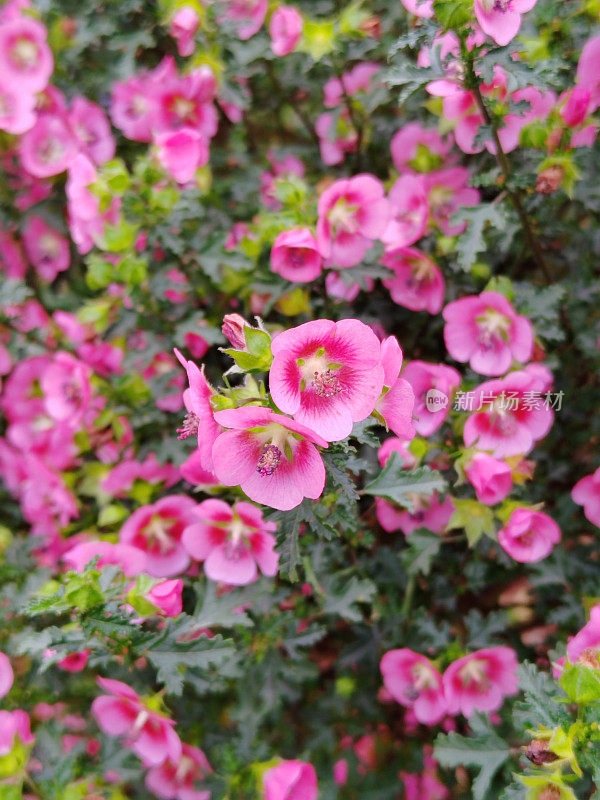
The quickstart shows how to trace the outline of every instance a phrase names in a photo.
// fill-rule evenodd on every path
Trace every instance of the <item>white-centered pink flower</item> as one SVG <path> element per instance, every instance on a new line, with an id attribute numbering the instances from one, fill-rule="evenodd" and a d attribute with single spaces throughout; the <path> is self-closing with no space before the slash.
<path id="1" fill-rule="evenodd" d="M 199 504 L 194 512 L 194 521 L 185 529 L 182 539 L 183 545 L 193 559 L 203 562 L 206 575 L 212 580 L 234 585 L 243 585 L 256 581 L 259 569 L 265 575 L 272 577 L 277 573 L 278 554 L 273 550 L 276 542 L 272 532 L 276 530 L 275 523 L 264 521 L 261 508 L 245 502 L 238 502 L 232 507 L 219 499 L 208 499 Z"/>
<path id="2" fill-rule="evenodd" d="M 328 442 L 312 430 L 296 421 L 266 408 L 249 406 L 215 412 L 217 423 L 227 429 L 216 438 L 212 450 L 213 465 L 217 477 L 222 484 L 232 486 L 238 485 L 251 500 L 281 510 L 288 510 L 300 504 L 304 498 L 317 499 L 322 493 L 325 482 L 325 468 L 321 457 L 315 445 L 328 448 Z"/>
<path id="3" fill-rule="evenodd" d="M 366 324 L 354 319 L 346 319 L 338 322 L 327 320 L 315 320 L 280 333 L 272 341 L 273 362 L 269 374 L 269 385 L 272 398 L 278 408 L 328 441 L 342 440 L 350 434 L 354 423 L 368 417 L 374 409 L 383 387 L 384 370 L 381 364 L 381 344 L 373 332 Z"/>
<path id="4" fill-rule="evenodd" d="M 444 308 L 443 316 L 445 320 L 444 337 L 449 354 L 458 362 L 469 362 L 473 370 L 487 376 L 496 376 L 506 373 L 514 360 L 525 364 L 531 357 L 533 346 L 533 333 L 530 321 L 526 318 L 517 314 L 508 300 L 498 292 L 484 291 L 480 295 L 465 297 L 450 303 Z"/>
<path id="5" fill-rule="evenodd" d="M 441 675 L 428 658 L 407 648 L 402 648 L 389 651 L 382 657 L 380 665 L 385 688 L 399 704 L 412 709 L 418 721 L 426 725 L 436 725 L 447 715 L 447 706 L 444 695 Z"/>
<path id="6" fill-rule="evenodd" d="M 554 520 L 545 513 L 525 508 L 517 508 L 512 513 L 508 521 L 498 533 L 498 540 L 503 549 L 515 560 L 522 563 L 537 562 L 547 557 L 561 538 L 560 528 Z"/>
<path id="7" fill-rule="evenodd" d="M 378 179 L 368 174 L 362 174 L 351 178 L 338 180 L 326 189 L 319 198 L 318 206 L 317 241 L 321 252 L 330 265 L 341 268 L 352 267 L 359 263 L 374 240 L 378 239 L 385 231 L 390 217 L 389 204 L 385 197 L 384 187 Z"/>
<path id="8" fill-rule="evenodd" d="M 499 710 L 505 697 L 518 693 L 518 680 L 516 672 L 518 664 L 516 653 L 510 648 L 503 645 L 476 651 L 453 662 L 445 671 L 443 677 L 444 692 L 449 713 L 454 714 L 462 713 L 469 718 L 474 711 L 489 712 Z"/>

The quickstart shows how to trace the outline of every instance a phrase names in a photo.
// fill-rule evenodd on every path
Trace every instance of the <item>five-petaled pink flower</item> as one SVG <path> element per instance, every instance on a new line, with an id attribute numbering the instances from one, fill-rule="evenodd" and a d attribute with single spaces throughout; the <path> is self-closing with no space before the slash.
<path id="1" fill-rule="evenodd" d="M 380 666 L 385 687 L 395 700 L 402 705 L 412 709 L 418 721 L 426 725 L 435 725 L 447 715 L 447 706 L 445 701 L 441 675 L 428 658 L 407 648 L 402 648 L 389 651 L 382 658 Z"/>
<path id="2" fill-rule="evenodd" d="M 525 455 L 530 452 L 536 441 L 544 437 L 552 426 L 554 415 L 550 406 L 544 399 L 548 384 L 545 377 L 532 370 L 531 365 L 526 369 L 509 373 L 505 378 L 484 382 L 473 391 L 472 404 L 466 394 L 459 402 L 464 411 L 474 409 L 466 421 L 463 432 L 464 443 L 468 447 L 474 446 L 481 450 L 490 451 L 494 457 L 499 458 L 515 455 Z"/>
<path id="3" fill-rule="evenodd" d="M 389 290 L 391 298 L 395 303 L 414 311 L 420 311 L 425 310 L 435 315 L 441 310 L 444 299 L 445 283 L 442 273 L 430 258 L 415 247 L 400 247 L 385 253 L 380 262 L 393 271 L 395 276 L 383 280 L 384 286 Z"/>
<path id="4" fill-rule="evenodd" d="M 516 672 L 518 664 L 516 653 L 510 648 L 503 645 L 479 650 L 456 660 L 445 671 L 443 677 L 443 685 L 449 713 L 454 714 L 462 713 L 469 718 L 474 711 L 489 712 L 499 710 L 505 696 L 516 694 L 518 690 L 518 680 Z"/>
<path id="5" fill-rule="evenodd" d="M 593 524 L 600 528 L 600 467 L 593 474 L 586 476 L 578 481 L 572 489 L 571 496 L 574 502 L 583 506 L 585 517 Z"/>
<path id="6" fill-rule="evenodd" d="M 427 225 L 429 214 L 429 206 L 423 182 L 419 176 L 407 174 L 400 177 L 391 188 L 388 196 L 390 211 L 390 219 L 386 228 L 381 236 L 381 240 L 387 250 L 392 251 L 412 245 L 423 236 Z"/>
<path id="7" fill-rule="evenodd" d="M 147 774 L 145 782 L 148 789 L 158 797 L 164 800 L 210 800 L 210 791 L 196 790 L 195 785 L 196 781 L 201 781 L 212 769 L 203 751 L 199 748 L 183 743 L 181 757 L 174 760 L 169 758 L 159 765 L 151 768 Z"/>
<path id="8" fill-rule="evenodd" d="M 23 240 L 27 256 L 39 275 L 45 280 L 53 281 L 59 272 L 63 272 L 69 267 L 70 261 L 69 241 L 60 232 L 53 228 L 41 217 L 33 215 L 28 218 L 23 233 Z"/>
<path id="9" fill-rule="evenodd" d="M 516 508 L 512 513 L 506 524 L 498 533 L 498 540 L 503 549 L 513 558 L 517 561 L 523 563 L 537 562 L 548 556 L 561 537 L 560 528 L 554 520 L 544 513 L 525 508 Z"/>
<path id="10" fill-rule="evenodd" d="M 269 374 L 269 385 L 273 400 L 280 410 L 293 416 L 296 421 L 306 426 L 327 441 L 340 441 L 351 433 L 354 422 L 361 421 L 371 414 L 382 391 L 384 372 L 381 362 L 381 346 L 377 337 L 367 325 L 355 319 L 345 319 L 336 323 L 330 320 L 315 320 L 280 333 L 272 341 L 273 362 Z"/>
<path id="11" fill-rule="evenodd" d="M 384 233 L 389 220 L 389 205 L 384 194 L 384 188 L 380 181 L 371 175 L 362 174 L 351 178 L 338 180 L 326 189 L 319 198 L 318 207 L 317 240 L 320 251 L 330 265 L 345 268 L 357 265 L 362 259 L 370 245 Z"/>
<path id="12" fill-rule="evenodd" d="M 484 291 L 478 296 L 464 297 L 448 304 L 444 309 L 443 315 L 445 320 L 444 337 L 447 349 L 452 358 L 460 362 L 469 362 L 472 369 L 480 374 L 488 376 L 496 376 L 504 374 L 510 367 L 513 360 L 525 363 L 530 359 L 533 347 L 533 333 L 530 321 L 526 318 L 517 314 L 508 300 L 498 292 Z"/>
<path id="13" fill-rule="evenodd" d="M 42 91 L 46 86 L 53 70 L 53 59 L 51 50 L 46 41 L 47 33 L 45 26 L 40 22 L 28 16 L 23 15 L 0 25 L 0 74 L 21 91 L 30 94 Z"/>
<path id="14" fill-rule="evenodd" d="M 44 397 L 44 407 L 48 415 L 58 422 L 67 422 L 72 426 L 76 426 L 82 418 L 89 404 L 91 396 L 91 386 L 89 380 L 90 372 L 89 367 L 69 353 L 65 352 L 58 352 L 41 377 L 40 384 Z"/>
<path id="15" fill-rule="evenodd" d="M 293 282 L 309 282 L 314 280 L 320 275 L 322 268 L 322 258 L 313 234 L 306 228 L 299 228 L 281 232 L 276 238 L 271 251 L 271 266 L 274 272 Z"/>
<path id="16" fill-rule="evenodd" d="M 107 735 L 123 737 L 146 767 L 158 766 L 168 759 L 178 763 L 182 754 L 182 744 L 177 734 L 173 729 L 175 722 L 147 706 L 134 690 L 121 681 L 99 677 L 96 682 L 107 694 L 96 697 L 91 706 L 92 713 L 102 731 Z"/>
<path id="17" fill-rule="evenodd" d="M 296 760 L 286 760 L 266 770 L 263 774 L 262 780 L 265 800 L 316 800 L 318 792 L 317 779 L 314 767 L 309 763 Z"/>
<path id="18" fill-rule="evenodd" d="M 511 470 L 508 464 L 483 452 L 478 452 L 473 455 L 465 469 L 465 475 L 475 490 L 478 500 L 487 505 L 494 505 L 502 501 L 510 491 L 512 483 L 512 477 Z"/>
<path id="19" fill-rule="evenodd" d="M 192 499 L 184 495 L 169 495 L 152 504 L 138 508 L 124 524 L 119 534 L 119 538 L 122 543 L 131 545 L 146 552 L 146 572 L 153 577 L 171 577 L 185 571 L 189 565 L 189 556 L 181 542 L 183 531 L 193 519 L 192 513 L 197 505 Z"/>
<path id="20" fill-rule="evenodd" d="M 538 0 L 474 0 L 474 7 L 477 20 L 483 31 L 493 39 L 498 44 L 502 46 L 507 45 L 518 33 L 521 23 L 521 15 L 531 10 Z"/>
<path id="21" fill-rule="evenodd" d="M 281 510 L 288 510 L 300 504 L 304 498 L 317 499 L 322 493 L 325 482 L 325 468 L 321 457 L 315 445 L 327 448 L 329 444 L 311 429 L 290 418 L 266 408 L 249 406 L 215 412 L 215 420 L 226 429 L 214 442 L 212 453 L 214 468 L 217 477 L 222 484 L 231 486 L 238 485 L 251 500 Z"/>
<path id="22" fill-rule="evenodd" d="M 182 539 L 183 545 L 193 559 L 203 562 L 206 575 L 212 580 L 234 585 L 244 585 L 255 581 L 258 576 L 258 567 L 264 575 L 271 577 L 277 573 L 278 555 L 274 550 L 275 540 L 272 532 L 277 528 L 274 522 L 264 522 L 261 509 L 246 502 L 238 502 L 232 508 L 221 499 L 208 499 L 199 504 L 193 513 L 194 521 L 185 529 Z"/>

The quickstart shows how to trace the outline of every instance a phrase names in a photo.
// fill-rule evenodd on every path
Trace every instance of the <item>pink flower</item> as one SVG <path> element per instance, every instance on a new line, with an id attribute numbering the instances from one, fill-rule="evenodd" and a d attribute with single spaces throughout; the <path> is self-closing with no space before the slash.
<path id="1" fill-rule="evenodd" d="M 425 437 L 429 437 L 442 425 L 450 410 L 450 400 L 453 390 L 460 384 L 461 378 L 458 372 L 454 369 L 445 365 L 428 363 L 423 361 L 416 360 L 411 362 L 404 368 L 403 376 L 413 388 L 415 399 L 414 413 L 415 419 L 413 424 L 418 434 Z"/>
<path id="2" fill-rule="evenodd" d="M 152 767 L 146 775 L 146 787 L 156 796 L 165 800 L 210 800 L 210 791 L 199 791 L 194 788 L 196 781 L 202 780 L 212 769 L 202 749 L 183 743 L 181 758 L 177 760 L 166 759 L 161 765 Z"/>
<path id="3" fill-rule="evenodd" d="M 271 253 L 271 266 L 274 272 L 291 281 L 298 282 L 309 282 L 316 279 L 320 275 L 322 260 L 315 238 L 308 228 L 299 228 L 281 232 L 276 238 Z"/>
<path id="4" fill-rule="evenodd" d="M 425 18 L 429 18 L 433 17 L 433 0 L 401 0 L 403 6 L 411 13 L 419 17 Z"/>
<path id="5" fill-rule="evenodd" d="M 454 505 L 452 499 L 447 495 L 442 502 L 436 492 L 429 496 L 419 495 L 413 498 L 414 512 L 402 510 L 381 498 L 376 499 L 376 513 L 378 521 L 382 528 L 388 532 L 400 530 L 407 535 L 420 528 L 426 528 L 435 533 L 443 533 L 454 511 Z"/>
<path id="6" fill-rule="evenodd" d="M 593 524 L 600 528 L 600 467 L 594 473 L 583 478 L 576 483 L 572 490 L 571 495 L 574 502 L 584 507 L 584 513 L 586 518 Z"/>
<path id="7" fill-rule="evenodd" d="M 280 5 L 274 12 L 269 23 L 269 29 L 272 41 L 271 45 L 274 53 L 280 57 L 287 55 L 293 50 L 300 39 L 303 29 L 303 18 L 296 8 L 291 6 Z"/>
<path id="8" fill-rule="evenodd" d="M 337 786 L 343 786 L 347 784 L 349 770 L 348 763 L 346 759 L 343 758 L 338 760 L 334 763 L 333 770 L 333 775 L 334 781 Z"/>
<path id="9" fill-rule="evenodd" d="M 591 608 L 589 621 L 584 626 L 575 636 L 570 639 L 567 645 L 567 656 L 571 664 L 582 663 L 599 668 L 600 665 L 598 659 L 600 652 L 600 605 L 596 605 Z"/>
<path id="10" fill-rule="evenodd" d="M 391 217 L 387 227 L 381 236 L 381 240 L 387 251 L 392 251 L 412 244 L 422 237 L 425 231 L 429 215 L 429 207 L 422 180 L 418 176 L 404 175 L 397 180 L 392 187 L 388 196 L 390 207 Z"/>
<path id="11" fill-rule="evenodd" d="M 479 501 L 488 505 L 494 505 L 502 501 L 510 491 L 512 483 L 511 469 L 505 462 L 494 458 L 487 453 L 479 452 L 474 454 L 465 470 L 467 478 L 474 488 Z"/>
<path id="12" fill-rule="evenodd" d="M 503 379 L 488 381 L 480 385 L 474 390 L 472 408 L 476 409 L 467 419 L 462 435 L 467 447 L 476 446 L 479 450 L 489 450 L 496 459 L 514 455 L 525 455 L 530 452 L 537 440 L 543 438 L 552 426 L 554 415 L 550 407 L 540 399 L 547 388 L 541 377 L 527 370 L 511 372 Z"/>
<path id="13" fill-rule="evenodd" d="M 466 223 L 455 224 L 450 221 L 453 216 L 461 207 L 477 205 L 480 201 L 480 194 L 478 190 L 467 185 L 470 178 L 468 170 L 464 167 L 450 167 L 452 168 L 438 170 L 421 176 L 426 193 L 432 218 L 445 235 L 452 236 L 462 233 L 466 227 Z"/>
<path id="14" fill-rule="evenodd" d="M 460 713 L 469 718 L 474 711 L 489 712 L 499 710 L 505 696 L 516 694 L 518 690 L 518 679 L 516 673 L 518 663 L 515 651 L 505 645 L 476 651 L 453 662 L 445 671 L 443 677 L 443 685 L 449 713 L 454 715 Z"/>
<path id="15" fill-rule="evenodd" d="M 216 422 L 229 429 L 219 435 L 214 443 L 212 453 L 215 473 L 221 483 L 230 486 L 239 485 L 248 497 L 258 503 L 282 510 L 288 510 L 300 504 L 305 496 L 316 500 L 323 491 L 325 480 L 325 471 L 323 463 L 315 444 L 324 447 L 328 446 L 327 442 L 309 428 L 268 408 L 248 407 L 224 410 L 215 413 Z"/>
<path id="16" fill-rule="evenodd" d="M 157 135 L 156 140 L 159 161 L 175 179 L 179 184 L 185 184 L 193 178 L 198 168 L 205 165 L 209 158 L 209 151 L 206 141 L 200 133 L 192 128 L 184 127 L 174 132 L 165 132 Z"/>
<path id="17" fill-rule="evenodd" d="M 558 102 L 564 102 L 560 111 L 560 115 L 565 125 L 572 128 L 580 126 L 585 120 L 589 111 L 591 100 L 591 89 L 581 86 L 575 86 L 569 91 L 562 94 Z"/>
<path id="18" fill-rule="evenodd" d="M 179 469 L 182 477 L 193 486 L 206 487 L 206 488 L 220 484 L 213 472 L 209 471 L 202 467 L 200 450 L 195 450 L 181 465 Z"/>
<path id="19" fill-rule="evenodd" d="M 28 258 L 40 276 L 45 280 L 52 281 L 56 278 L 57 274 L 68 269 L 70 262 L 69 241 L 56 230 L 48 225 L 42 217 L 33 215 L 28 218 L 23 233 L 23 241 Z"/>
<path id="20" fill-rule="evenodd" d="M 193 559 L 204 562 L 205 573 L 212 580 L 234 585 L 246 585 L 256 580 L 258 575 L 257 566 L 265 576 L 273 577 L 277 573 L 278 554 L 274 552 L 275 539 L 272 533 L 276 528 L 275 523 L 263 521 L 262 510 L 248 503 L 238 501 L 232 509 L 226 502 L 216 499 L 208 499 L 199 504 L 194 513 L 194 522 L 185 529 L 182 540 L 184 547 Z"/>
<path id="21" fill-rule="evenodd" d="M 131 545 L 145 552 L 147 561 L 145 570 L 150 576 L 168 578 L 185 571 L 189 565 L 189 557 L 181 542 L 183 531 L 193 520 L 193 514 L 196 504 L 191 498 L 183 495 L 169 495 L 152 504 L 137 509 L 121 528 L 119 538 L 122 543 Z"/>
<path id="22" fill-rule="evenodd" d="M 148 708 L 134 690 L 121 681 L 99 677 L 96 682 L 107 694 L 97 697 L 92 703 L 91 710 L 101 730 L 109 736 L 125 737 L 126 742 L 147 767 L 158 766 L 168 759 L 178 763 L 182 754 L 182 743 L 173 729 L 174 721 Z"/>
<path id="23" fill-rule="evenodd" d="M 61 117 L 49 114 L 41 114 L 38 118 L 34 126 L 23 135 L 20 144 L 20 156 L 23 167 L 32 175 L 39 178 L 53 176 L 65 171 L 69 167 L 77 152 L 73 137 L 65 122 Z"/>
<path id="24" fill-rule="evenodd" d="M 89 380 L 89 369 L 85 364 L 66 352 L 57 353 L 41 377 L 40 384 L 44 397 L 44 407 L 49 416 L 59 422 L 64 421 L 74 427 L 78 424 L 89 405 L 91 397 L 91 386 Z"/>
<path id="25" fill-rule="evenodd" d="M 310 763 L 294 760 L 287 760 L 267 769 L 263 774 L 262 781 L 265 800 L 317 800 L 318 792 L 316 771 Z"/>
<path id="26" fill-rule="evenodd" d="M 496 292 L 484 291 L 478 296 L 465 297 L 450 303 L 444 309 L 443 315 L 445 320 L 444 338 L 447 349 L 452 358 L 460 362 L 469 362 L 472 369 L 481 374 L 491 376 L 501 375 L 509 369 L 513 360 L 525 363 L 531 358 L 533 346 L 533 333 L 531 324 L 528 319 L 517 314 L 508 300 L 502 295 Z"/>
<path id="27" fill-rule="evenodd" d="M 505 46 L 516 36 L 520 28 L 522 14 L 531 10 L 538 0 L 474 0 L 474 7 L 477 20 L 483 31 L 493 39 L 498 45 Z"/>
<path id="28" fill-rule="evenodd" d="M 365 94 L 369 93 L 375 88 L 373 78 L 381 69 L 381 65 L 374 62 L 361 62 L 342 75 L 341 79 L 337 78 L 332 78 L 325 84 L 323 92 L 324 96 L 324 107 L 331 108 L 344 104 L 346 95 L 351 97 L 361 92 Z"/>
<path id="29" fill-rule="evenodd" d="M 187 373 L 190 387 L 184 391 L 183 398 L 187 413 L 184 422 L 184 427 L 179 430 L 179 439 L 192 435 L 197 437 L 202 467 L 209 472 L 214 473 L 212 454 L 213 445 L 222 428 L 215 420 L 212 407 L 210 401 L 215 392 L 204 376 L 204 368 L 200 369 L 194 362 L 185 360 L 179 351 L 175 349 L 175 354 Z"/>
<path id="30" fill-rule="evenodd" d="M 85 650 L 69 654 L 67 656 L 57 663 L 58 668 L 69 673 L 76 673 L 82 671 L 87 665 L 90 653 L 90 649 L 85 649 Z"/>
<path id="31" fill-rule="evenodd" d="M 0 265 L 7 278 L 23 279 L 27 270 L 27 264 L 25 259 L 19 246 L 11 234 L 0 229 Z"/>
<path id="32" fill-rule="evenodd" d="M 160 582 L 154 586 L 145 597 L 166 616 L 173 617 L 177 617 L 182 611 L 182 597 L 183 581 L 180 579 L 173 579 Z"/>
<path id="33" fill-rule="evenodd" d="M 224 16 L 217 21 L 221 22 L 227 19 L 234 22 L 239 38 L 243 40 L 247 40 L 256 34 L 261 27 L 265 19 L 268 8 L 268 0 L 226 0 L 226 10 Z"/>
<path id="34" fill-rule="evenodd" d="M 442 684 L 442 677 L 440 673 L 426 657 L 407 648 L 388 651 L 382 658 L 380 666 L 385 687 L 395 700 L 402 705 L 412 709 L 418 721 L 426 725 L 434 725 L 441 721 L 448 712 Z"/>
<path id="35" fill-rule="evenodd" d="M 13 684 L 14 676 L 10 661 L 4 653 L 0 651 L 0 698 L 4 697 L 10 690 Z"/>
<path id="36" fill-rule="evenodd" d="M 358 134 L 352 126 L 349 113 L 346 108 L 342 108 L 338 114 L 326 112 L 318 116 L 315 125 L 315 131 L 318 137 L 322 162 L 329 166 L 342 163 L 347 153 L 355 152 L 358 144 Z"/>
<path id="37" fill-rule="evenodd" d="M 152 140 L 152 126 L 158 103 L 158 86 L 147 73 L 131 77 L 124 81 L 113 84 L 110 113 L 115 126 L 119 128 L 127 138 L 137 141 L 148 142 Z"/>
<path id="38" fill-rule="evenodd" d="M 13 749 L 17 737 L 26 747 L 34 742 L 35 738 L 31 733 L 29 716 L 23 711 L 18 709 L 12 712 L 2 710 L 0 713 L 0 757 L 8 755 Z"/>
<path id="39" fill-rule="evenodd" d="M 391 430 L 398 436 L 406 440 L 412 439 L 415 434 L 412 419 L 415 398 L 411 385 L 403 378 L 398 377 L 402 366 L 403 354 L 396 337 L 390 335 L 381 344 L 381 363 L 384 370 L 384 390 L 376 405 L 376 412 L 384 421 L 387 428 Z"/>
<path id="40" fill-rule="evenodd" d="M 35 105 L 35 95 L 21 90 L 3 77 L 0 81 L 0 129 L 14 135 L 22 134 L 31 129 L 36 122 Z"/>
<path id="41" fill-rule="evenodd" d="M 390 149 L 394 165 L 399 172 L 403 172 L 407 166 L 412 166 L 412 162 L 419 161 L 421 154 L 425 149 L 425 155 L 437 157 L 437 161 L 446 156 L 451 148 L 451 141 L 449 137 L 445 142 L 435 128 L 425 128 L 418 122 L 411 122 L 406 124 L 393 135 L 390 145 Z"/>
<path id="42" fill-rule="evenodd" d="M 381 347 L 378 339 L 368 326 L 358 320 L 346 319 L 335 323 L 329 320 L 315 320 L 280 333 L 272 341 L 273 362 L 269 374 L 269 384 L 273 401 L 283 413 L 293 414 L 295 420 L 309 428 L 327 441 L 340 441 L 352 432 L 353 423 L 364 419 L 371 414 L 382 391 L 384 372 L 381 362 Z"/>
<path id="43" fill-rule="evenodd" d="M 175 73 L 161 85 L 158 95 L 158 103 L 153 123 L 158 133 L 169 131 L 174 133 L 184 128 L 194 129 L 206 142 L 216 133 L 218 126 L 217 112 L 213 103 L 216 91 L 216 81 L 214 73 L 208 66 L 204 65 L 183 76 L 177 76 Z"/>
<path id="44" fill-rule="evenodd" d="M 41 91 L 46 87 L 53 70 L 53 57 L 46 40 L 46 29 L 42 23 L 28 16 L 23 15 L 0 25 L 0 73 L 6 81 L 23 92 L 30 94 Z"/>
<path id="45" fill-rule="evenodd" d="M 177 47 L 179 55 L 183 57 L 192 55 L 194 51 L 194 37 L 199 25 L 199 18 L 196 9 L 189 5 L 185 5 L 178 8 L 171 21 L 169 32 L 177 42 Z"/>
<path id="46" fill-rule="evenodd" d="M 69 123 L 84 154 L 89 157 L 91 161 L 98 165 L 103 164 L 114 157 L 116 145 L 111 130 L 109 122 L 103 109 L 98 105 L 82 97 L 76 97 L 73 101 L 68 116 Z"/>
<path id="47" fill-rule="evenodd" d="M 425 310 L 435 315 L 441 310 L 444 299 L 445 283 L 441 272 L 431 259 L 416 248 L 408 247 L 400 247 L 387 252 L 381 259 L 381 264 L 394 271 L 394 277 L 384 279 L 383 284 L 389 290 L 392 300 L 398 304 L 414 311 L 420 311 Z"/>
<path id="48" fill-rule="evenodd" d="M 588 40 L 584 46 L 579 59 L 577 70 L 577 82 L 579 86 L 590 91 L 591 95 L 591 110 L 595 110 L 600 104 L 600 36 L 596 36 Z"/>
<path id="49" fill-rule="evenodd" d="M 516 508 L 512 513 L 507 523 L 498 533 L 498 540 L 503 549 L 514 559 L 521 563 L 537 562 L 548 556 L 561 537 L 560 528 L 552 518 L 541 512 L 525 508 Z"/>
<path id="50" fill-rule="evenodd" d="M 389 219 L 389 208 L 382 183 L 371 175 L 362 174 L 351 178 L 336 181 L 321 194 L 318 204 L 317 242 L 322 255 L 327 258 L 330 265 L 342 268 L 354 266 L 360 262 L 372 242 L 383 234 Z"/>
<path id="51" fill-rule="evenodd" d="M 336 300 L 345 301 L 349 303 L 353 302 L 360 292 L 362 288 L 359 283 L 348 281 L 343 274 L 332 271 L 327 274 L 325 281 L 325 287 L 328 296 Z M 374 285 L 372 277 L 366 276 L 365 281 L 367 291 L 371 291 Z"/>
<path id="52" fill-rule="evenodd" d="M 101 568 L 108 565 L 117 565 L 121 567 L 125 575 L 134 577 L 146 571 L 146 554 L 142 549 L 125 544 L 115 543 L 99 540 L 94 540 L 80 543 L 66 552 L 62 558 L 70 570 L 78 572 L 83 572 L 86 566 L 98 556 L 97 566 Z"/>

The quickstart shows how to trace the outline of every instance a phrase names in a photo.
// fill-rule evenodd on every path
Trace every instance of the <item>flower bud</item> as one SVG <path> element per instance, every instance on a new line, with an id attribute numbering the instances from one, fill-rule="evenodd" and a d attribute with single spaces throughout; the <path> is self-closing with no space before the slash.
<path id="1" fill-rule="evenodd" d="M 225 315 L 223 319 L 222 332 L 234 348 L 238 350 L 247 350 L 244 332 L 244 327 L 250 327 L 246 320 L 240 314 L 234 313 Z"/>

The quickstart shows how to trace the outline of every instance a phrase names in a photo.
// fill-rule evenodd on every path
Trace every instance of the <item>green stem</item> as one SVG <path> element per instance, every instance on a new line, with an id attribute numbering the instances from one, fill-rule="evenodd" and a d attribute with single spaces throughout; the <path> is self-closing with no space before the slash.
<path id="1" fill-rule="evenodd" d="M 407 584 L 401 609 L 401 614 L 404 619 L 408 618 L 409 613 L 411 608 L 415 590 L 416 588 L 416 575 L 410 575 Z"/>
<path id="2" fill-rule="evenodd" d="M 548 283 L 552 283 L 552 276 L 539 243 L 534 233 L 533 228 L 522 200 L 520 191 L 511 187 L 510 183 L 512 175 L 510 164 L 501 144 L 496 123 L 490 114 L 481 92 L 479 79 L 475 71 L 473 58 L 463 42 L 462 46 L 464 63 L 466 68 L 465 83 L 466 87 L 472 90 L 479 110 L 485 122 L 490 128 L 495 147 L 495 156 L 504 178 L 506 194 L 510 199 L 518 216 L 530 250 L 538 266 L 542 271 Z"/>

